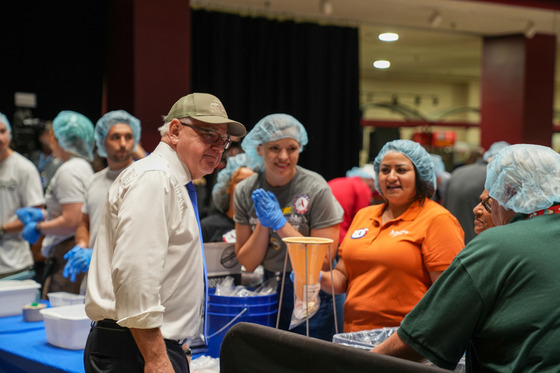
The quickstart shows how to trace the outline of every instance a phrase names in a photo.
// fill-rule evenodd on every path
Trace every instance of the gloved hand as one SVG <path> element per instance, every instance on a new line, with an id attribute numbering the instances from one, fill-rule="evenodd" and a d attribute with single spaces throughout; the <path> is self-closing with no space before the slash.
<path id="1" fill-rule="evenodd" d="M 295 283 L 294 272 L 293 270 L 292 270 L 289 277 L 292 282 Z M 320 271 L 319 276 L 319 283 L 321 282 L 322 276 L 322 271 Z"/>
<path id="2" fill-rule="evenodd" d="M 252 193 L 252 200 L 253 200 L 257 216 L 263 226 L 277 230 L 281 229 L 287 222 L 283 214 L 279 203 L 273 193 L 259 188 Z"/>
<path id="3" fill-rule="evenodd" d="M 76 279 L 76 277 L 79 273 L 88 271 L 91 260 L 93 250 L 88 248 L 84 248 L 76 244 L 71 250 L 66 253 L 64 257 L 67 261 L 63 272 L 63 276 L 67 279 L 70 275 L 70 279 L 73 283 Z"/>
<path id="4" fill-rule="evenodd" d="M 26 224 L 22 232 L 22 237 L 31 244 L 35 244 L 38 240 L 41 235 L 36 229 L 36 224 L 37 226 L 38 222 L 33 222 L 33 221 Z"/>
<path id="5" fill-rule="evenodd" d="M 16 210 L 16 214 L 18 218 L 22 223 L 27 224 L 31 222 L 38 222 L 44 220 L 44 213 L 42 209 L 31 207 L 24 207 Z"/>

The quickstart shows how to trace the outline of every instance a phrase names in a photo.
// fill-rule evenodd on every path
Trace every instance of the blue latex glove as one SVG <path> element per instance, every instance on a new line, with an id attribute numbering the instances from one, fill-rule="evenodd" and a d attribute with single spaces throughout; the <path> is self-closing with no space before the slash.
<path id="1" fill-rule="evenodd" d="M 64 257 L 67 261 L 62 275 L 66 278 L 70 277 L 70 279 L 73 283 L 76 279 L 76 277 L 79 273 L 88 271 L 91 260 L 93 250 L 88 248 L 84 248 L 76 244 L 71 250 L 66 253 Z"/>
<path id="2" fill-rule="evenodd" d="M 275 196 L 272 192 L 261 189 L 256 189 L 252 194 L 252 198 L 257 216 L 260 222 L 263 226 L 277 230 L 281 229 L 287 222 L 282 212 L 280 205 Z"/>
<path id="3" fill-rule="evenodd" d="M 38 208 L 30 207 L 24 207 L 16 210 L 16 214 L 18 218 L 22 223 L 27 224 L 31 222 L 38 222 L 43 220 L 44 218 L 43 210 Z"/>
<path id="4" fill-rule="evenodd" d="M 30 223 L 26 224 L 22 232 L 22 237 L 31 244 L 35 244 L 37 242 L 41 235 L 36 229 L 36 224 L 37 226 L 38 222 L 28 222 Z"/>

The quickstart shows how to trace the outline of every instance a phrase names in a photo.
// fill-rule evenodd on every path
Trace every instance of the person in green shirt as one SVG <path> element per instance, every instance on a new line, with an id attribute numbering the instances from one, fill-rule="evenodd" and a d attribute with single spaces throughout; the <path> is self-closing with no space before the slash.
<path id="1" fill-rule="evenodd" d="M 558 247 L 560 234 L 560 155 L 548 147 L 525 144 L 507 146 L 489 163 L 485 185 L 492 200 L 491 213 L 496 226 L 481 233 L 464 248 L 416 306 L 404 319 L 397 332 L 371 351 L 417 361 L 427 359 L 442 368 L 453 369 L 466 350 L 466 372 L 557 372 L 560 365 L 560 355 L 557 350 L 560 343 L 560 299 L 557 292 L 560 287 L 560 251 Z"/>

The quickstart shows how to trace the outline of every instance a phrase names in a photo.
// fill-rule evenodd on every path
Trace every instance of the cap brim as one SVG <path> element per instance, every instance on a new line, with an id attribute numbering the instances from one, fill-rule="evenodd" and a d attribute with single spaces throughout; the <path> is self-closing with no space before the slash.
<path id="1" fill-rule="evenodd" d="M 246 129 L 243 124 L 233 120 L 219 116 L 190 116 L 199 121 L 212 124 L 228 124 L 227 133 L 232 136 L 243 137 L 246 133 Z"/>

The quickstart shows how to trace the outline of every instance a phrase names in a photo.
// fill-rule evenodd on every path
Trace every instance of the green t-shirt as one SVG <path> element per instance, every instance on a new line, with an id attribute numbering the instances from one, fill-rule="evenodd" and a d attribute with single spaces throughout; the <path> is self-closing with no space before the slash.
<path id="1" fill-rule="evenodd" d="M 454 261 L 403 321 L 398 333 L 402 340 L 431 361 L 442 368 L 453 369 L 466 350 L 466 364 L 468 372 L 488 371 L 497 372 L 557 372 L 560 368 L 560 262 L 560 215 L 545 215 L 526 220 L 526 215 L 518 214 L 509 224 L 492 228 L 484 232 L 469 243 L 457 256 Z"/>

